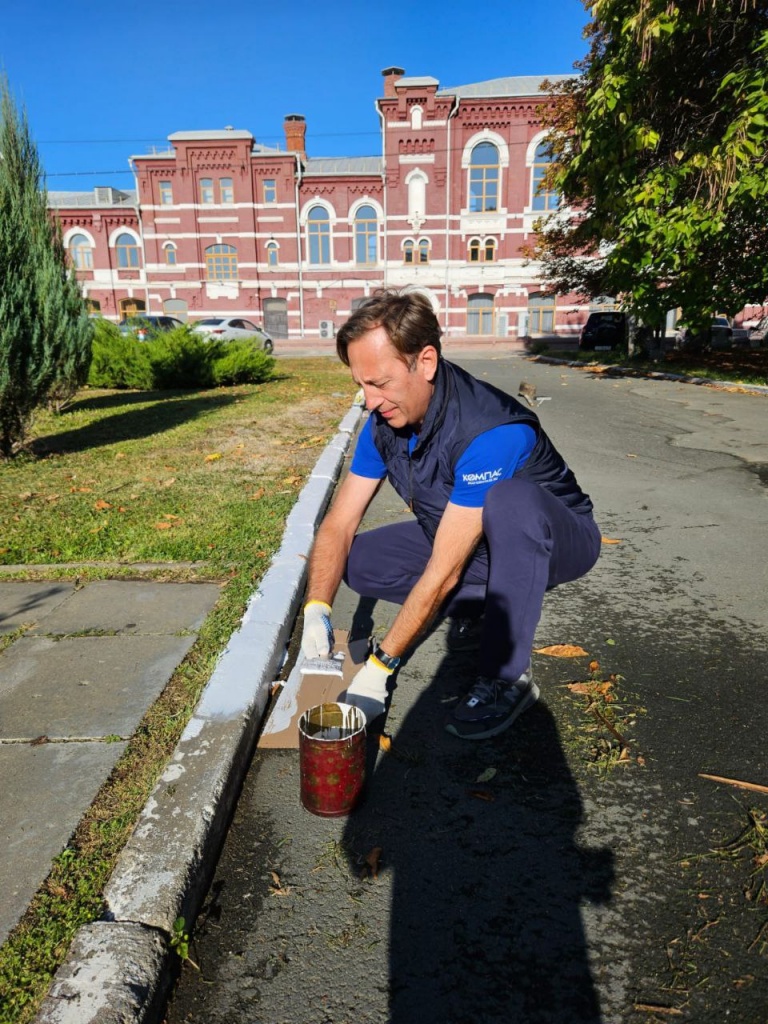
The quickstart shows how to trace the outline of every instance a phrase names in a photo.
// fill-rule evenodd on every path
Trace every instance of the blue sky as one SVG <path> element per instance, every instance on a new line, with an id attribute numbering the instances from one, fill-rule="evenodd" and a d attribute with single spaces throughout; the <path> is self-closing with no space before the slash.
<path id="1" fill-rule="evenodd" d="M 505 76 L 569 73 L 586 52 L 583 30 L 589 18 L 580 0 L 484 0 L 476 5 L 464 0 L 385 0 L 269 0 L 140 0 L 117 6 L 101 0 L 0 0 L 0 71 L 4 71 L 18 105 L 24 106 L 46 171 L 48 190 L 89 189 L 98 184 L 132 188 L 128 156 L 167 147 L 167 136 L 175 131 L 232 127 L 249 130 L 265 145 L 283 145 L 283 117 L 289 113 L 303 114 L 307 121 L 307 149 L 310 156 L 375 155 L 381 150 L 374 101 L 382 92 L 382 68 L 402 66 L 408 75 L 431 75 L 445 88 Z"/>

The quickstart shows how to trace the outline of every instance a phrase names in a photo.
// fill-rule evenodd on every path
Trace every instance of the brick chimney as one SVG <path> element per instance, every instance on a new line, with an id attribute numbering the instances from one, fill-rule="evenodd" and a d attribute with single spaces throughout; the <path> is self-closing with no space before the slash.
<path id="1" fill-rule="evenodd" d="M 384 94 L 385 98 L 395 98 L 396 94 L 395 89 L 395 84 L 405 73 L 404 69 L 392 66 L 381 71 L 384 78 Z"/>
<path id="2" fill-rule="evenodd" d="M 288 151 L 299 153 L 303 161 L 306 161 L 306 150 L 305 146 L 306 124 L 304 115 L 290 114 L 285 116 L 284 125 L 284 129 L 286 141 L 286 147 Z"/>

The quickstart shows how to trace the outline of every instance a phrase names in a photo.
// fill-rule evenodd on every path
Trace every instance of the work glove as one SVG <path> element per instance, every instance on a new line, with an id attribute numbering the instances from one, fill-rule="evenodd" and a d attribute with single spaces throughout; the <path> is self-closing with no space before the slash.
<path id="1" fill-rule="evenodd" d="M 332 608 L 326 603 L 316 600 L 311 600 L 304 606 L 304 620 L 301 644 L 302 651 L 306 659 L 328 658 L 332 651 L 335 639 L 331 619 Z"/>
<path id="2" fill-rule="evenodd" d="M 371 655 L 360 670 L 356 674 L 351 684 L 345 693 L 339 698 L 342 702 L 353 705 L 363 712 L 368 723 L 384 712 L 387 698 L 387 684 L 391 671 L 382 664 L 375 656 Z"/>

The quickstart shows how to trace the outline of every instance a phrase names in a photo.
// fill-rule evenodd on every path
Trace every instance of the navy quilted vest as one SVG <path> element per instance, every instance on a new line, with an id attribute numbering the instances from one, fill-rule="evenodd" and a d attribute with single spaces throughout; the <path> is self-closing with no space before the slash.
<path id="1" fill-rule="evenodd" d="M 590 513 L 593 506 L 588 496 L 579 487 L 574 475 L 541 427 L 538 417 L 515 399 L 493 386 L 478 380 L 459 367 L 441 358 L 435 382 L 435 388 L 416 446 L 410 455 L 408 451 L 409 430 L 394 429 L 376 413 L 372 413 L 374 442 L 386 465 L 389 479 L 399 495 L 413 511 L 427 535 L 433 538 L 453 487 L 455 464 L 470 442 L 483 432 L 504 424 L 521 423 L 532 427 L 538 436 L 528 460 L 514 475 L 542 485 L 577 513 Z"/>

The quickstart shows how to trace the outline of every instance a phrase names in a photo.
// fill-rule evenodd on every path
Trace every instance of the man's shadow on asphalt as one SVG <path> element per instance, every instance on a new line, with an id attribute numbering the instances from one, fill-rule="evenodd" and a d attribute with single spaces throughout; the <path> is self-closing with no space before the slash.
<path id="1" fill-rule="evenodd" d="M 602 1020 L 591 971 L 579 907 L 585 902 L 609 902 L 614 860 L 610 850 L 581 848 L 574 836 L 583 819 L 583 805 L 562 749 L 556 724 L 543 699 L 501 735 L 486 741 L 465 742 L 446 733 L 443 726 L 460 693 L 474 676 L 473 655 L 444 655 L 432 682 L 425 688 L 393 735 L 391 751 L 382 753 L 368 777 L 364 801 L 347 822 L 343 843 L 356 863 L 377 845 L 382 848 L 380 872 L 393 872 L 389 966 L 389 1024 L 595 1024 Z M 377 734 L 368 737 L 369 769 L 380 745 Z"/>

